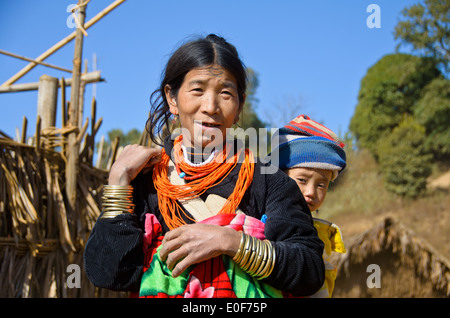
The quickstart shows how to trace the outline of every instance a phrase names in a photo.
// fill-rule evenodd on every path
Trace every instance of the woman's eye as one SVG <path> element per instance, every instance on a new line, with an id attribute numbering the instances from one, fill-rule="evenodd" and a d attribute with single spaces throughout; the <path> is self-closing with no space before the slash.
<path id="1" fill-rule="evenodd" d="M 222 91 L 221 94 L 223 94 L 226 98 L 230 98 L 234 96 L 232 93 L 233 92 L 227 91 Z"/>

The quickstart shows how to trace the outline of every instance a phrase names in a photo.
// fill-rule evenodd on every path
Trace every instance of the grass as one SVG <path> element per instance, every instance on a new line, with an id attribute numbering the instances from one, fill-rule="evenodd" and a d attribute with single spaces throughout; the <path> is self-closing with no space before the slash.
<path id="1" fill-rule="evenodd" d="M 427 241 L 443 256 L 450 258 L 450 209 L 450 196 L 448 190 L 429 190 L 421 197 L 414 200 L 402 198 L 387 191 L 384 186 L 382 177 L 377 163 L 368 151 L 364 150 L 354 151 L 347 151 L 347 167 L 335 182 L 331 185 L 325 201 L 320 209 L 319 217 L 335 222 L 342 230 L 344 237 L 350 237 L 369 229 L 387 216 L 392 216 Z M 434 171 L 432 178 L 439 176 L 439 172 Z"/>

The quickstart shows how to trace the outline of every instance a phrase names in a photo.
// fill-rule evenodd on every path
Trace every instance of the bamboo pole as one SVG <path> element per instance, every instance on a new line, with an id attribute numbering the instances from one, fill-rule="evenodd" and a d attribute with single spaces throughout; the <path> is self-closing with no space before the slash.
<path id="1" fill-rule="evenodd" d="M 36 63 L 41 65 L 59 70 L 70 73 L 72 72 L 71 70 L 57 66 L 39 61 L 35 60 L 9 52 L 5 51 L 0 49 L 0 54 L 2 54 L 13 57 L 30 62 Z"/>
<path id="2" fill-rule="evenodd" d="M 0 86 L 0 93 L 9 93 L 25 91 L 37 90 L 39 87 L 39 82 L 32 82 L 34 83 L 30 83 L 16 84 L 4 87 Z M 101 78 L 101 74 L 99 70 L 94 72 L 87 73 L 81 75 L 81 79 L 85 82 L 88 83 L 92 83 L 104 81 L 105 80 Z M 67 78 L 69 79 L 65 79 L 65 86 L 71 86 L 72 84 L 72 78 Z M 60 82 L 58 85 L 62 87 Z"/>
<path id="3" fill-rule="evenodd" d="M 26 142 L 26 138 L 27 128 L 28 121 L 25 115 L 23 118 L 22 132 L 21 141 L 21 143 L 25 144 L 24 143 Z"/>
<path id="4" fill-rule="evenodd" d="M 60 81 L 61 93 L 61 114 L 62 124 L 61 128 L 64 128 L 66 125 L 67 116 L 66 109 L 66 91 L 65 86 L 66 88 L 66 82 L 63 76 Z"/>
<path id="5" fill-rule="evenodd" d="M 61 127 L 63 130 L 66 126 L 67 117 L 66 98 L 66 82 L 63 76 L 60 81 L 61 91 L 61 121 L 62 119 Z M 63 134 L 61 134 L 61 143 L 62 141 L 61 149 L 61 153 L 65 158 L 66 154 L 66 136 Z"/>
<path id="6" fill-rule="evenodd" d="M 36 58 L 35 61 L 30 63 L 17 73 L 1 85 L 0 87 L 8 86 L 14 83 L 22 77 L 37 65 L 36 61 L 37 62 L 41 62 L 71 41 L 76 37 L 77 30 L 68 36 L 60 41 Z M 86 30 L 93 25 L 110 12 L 119 5 L 126 0 L 117 0 L 111 4 L 95 16 L 84 25 L 84 29 Z"/>
<path id="7" fill-rule="evenodd" d="M 58 79 L 47 75 L 41 75 L 39 83 L 37 112 L 41 119 L 41 128 L 44 129 L 48 127 L 54 127 L 56 124 L 56 111 L 57 103 L 58 83 Z"/>
<path id="8" fill-rule="evenodd" d="M 81 30 L 84 26 L 86 11 L 86 5 L 79 7 L 78 16 L 80 23 L 80 27 L 77 28 L 76 33 L 72 78 L 71 97 L 71 108 L 70 108 L 68 121 L 70 126 L 78 127 L 79 123 L 79 102 L 81 66 L 84 35 Z M 70 213 L 75 215 L 76 211 L 77 185 L 77 171 L 79 160 L 79 144 L 77 141 L 77 132 L 71 132 L 68 137 L 68 145 L 67 166 L 65 171 L 66 177 L 66 188 L 65 188 L 68 200 L 68 206 Z M 79 6 L 83 0 L 79 0 L 78 2 Z"/>
<path id="9" fill-rule="evenodd" d="M 36 149 L 36 153 L 39 154 L 40 150 L 40 144 L 41 126 L 41 118 L 38 114 L 37 118 L 36 127 L 36 146 L 35 144 Z"/>
<path id="10" fill-rule="evenodd" d="M 105 139 L 104 135 L 102 135 L 100 141 L 98 148 L 97 155 L 97 160 L 95 166 L 97 169 L 101 169 L 101 165 L 102 161 L 104 143 Z"/>
<path id="11" fill-rule="evenodd" d="M 93 97 L 91 103 L 91 134 L 90 143 L 88 153 L 88 161 L 91 165 L 93 164 L 93 160 L 95 145 L 95 137 L 98 127 L 96 130 L 96 101 L 95 97 Z"/>

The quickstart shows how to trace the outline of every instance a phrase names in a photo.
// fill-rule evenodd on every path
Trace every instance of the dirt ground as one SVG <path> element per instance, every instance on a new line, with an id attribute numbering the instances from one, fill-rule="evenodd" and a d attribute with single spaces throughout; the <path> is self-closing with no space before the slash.
<path id="1" fill-rule="evenodd" d="M 439 193 L 434 201 L 426 200 L 417 200 L 393 211 L 389 211 L 374 215 L 369 215 L 354 213 L 343 214 L 332 216 L 329 219 L 338 225 L 342 232 L 345 240 L 368 230 L 387 217 L 391 217 L 404 225 L 410 230 L 433 246 L 438 252 L 448 259 L 450 259 L 450 223 L 450 196 L 448 188 L 444 189 L 442 186 Z M 436 179 L 436 184 L 444 185 L 447 187 L 450 183 L 450 172 L 445 174 L 444 178 Z"/>
<path id="2" fill-rule="evenodd" d="M 408 203 L 401 207 L 394 210 L 372 215 L 353 213 L 340 214 L 328 218 L 339 226 L 343 234 L 344 242 L 350 242 L 362 233 L 371 229 L 388 217 L 402 224 L 412 233 L 431 246 L 436 253 L 448 261 L 450 256 L 450 201 L 449 186 L 450 182 L 450 171 L 429 183 L 435 192 L 431 198 L 423 199 Z M 334 297 L 449 297 L 436 292 L 430 282 L 420 277 L 414 270 L 414 264 L 407 265 L 398 263 L 398 258 L 387 250 L 380 254 L 365 260 L 363 264 L 352 264 L 345 270 L 351 273 L 352 277 L 341 279 L 344 273 L 338 272 Z M 383 269 L 382 283 L 385 289 L 367 289 L 365 281 L 368 275 L 365 266 L 372 263 L 379 264 Z"/>

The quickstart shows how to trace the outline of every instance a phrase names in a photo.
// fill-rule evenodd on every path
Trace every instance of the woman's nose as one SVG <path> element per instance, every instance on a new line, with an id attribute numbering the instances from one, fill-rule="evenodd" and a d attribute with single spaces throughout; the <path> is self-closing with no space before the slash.
<path id="1" fill-rule="evenodd" d="M 213 94 L 205 94 L 204 98 L 202 101 L 202 111 L 210 115 L 217 113 L 219 108 L 216 96 Z"/>

